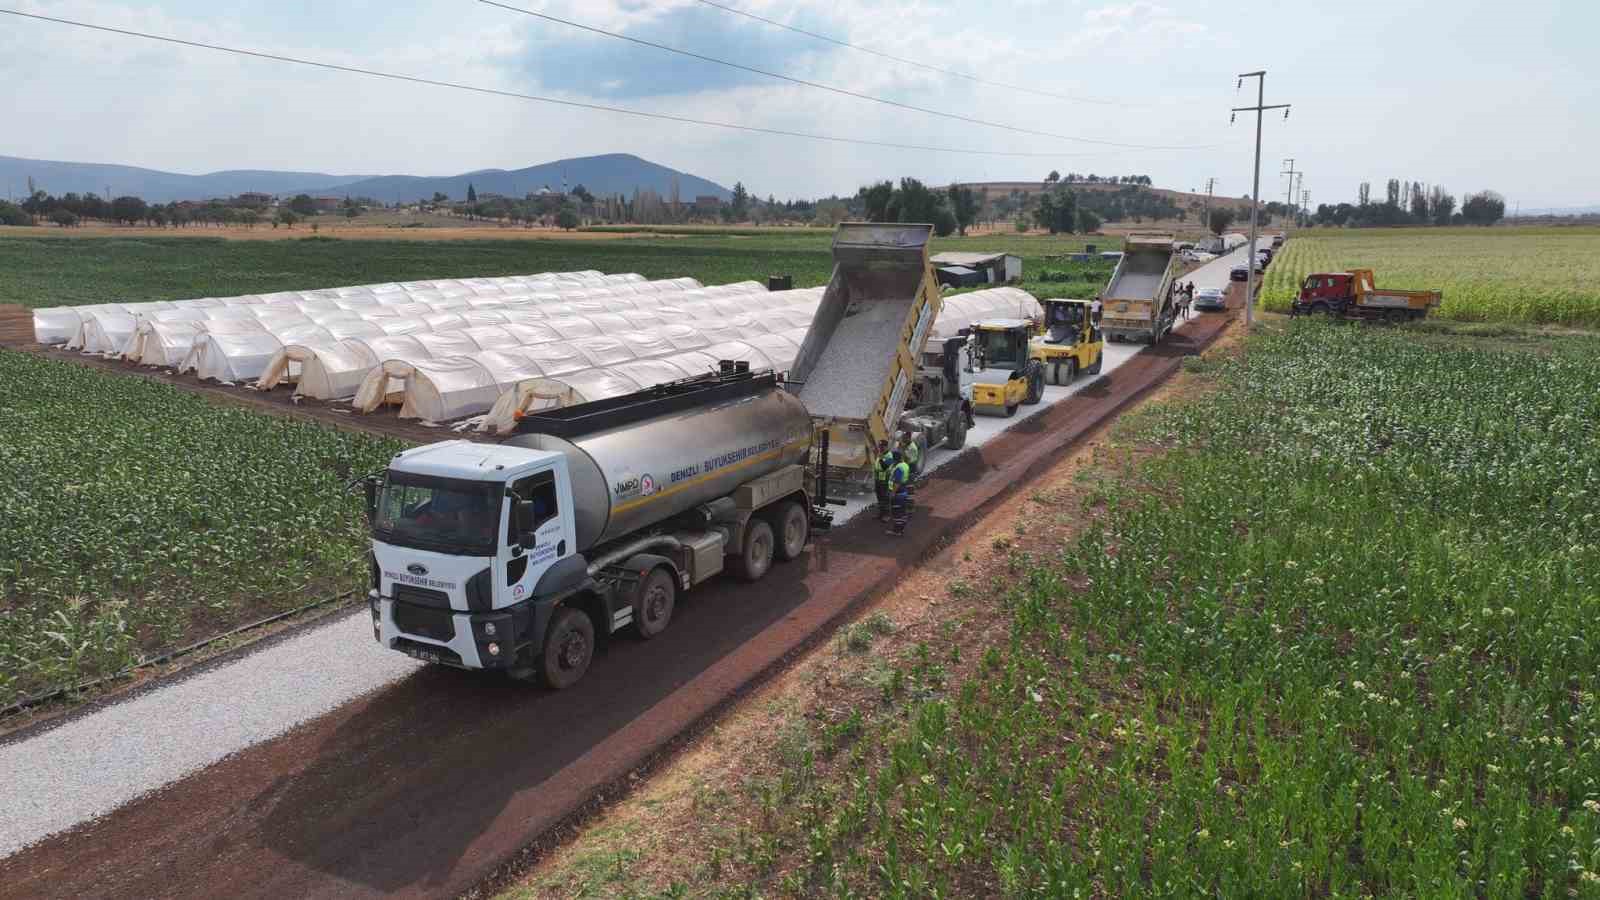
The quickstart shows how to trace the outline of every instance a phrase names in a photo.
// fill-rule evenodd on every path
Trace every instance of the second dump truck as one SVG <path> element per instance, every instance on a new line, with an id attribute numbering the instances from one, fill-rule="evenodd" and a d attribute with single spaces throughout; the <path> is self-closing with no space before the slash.
<path id="1" fill-rule="evenodd" d="M 773 562 L 799 557 L 812 530 L 832 523 L 826 500 L 830 444 L 865 460 L 867 442 L 897 434 L 939 298 L 927 267 L 928 226 L 846 224 L 836 233 L 834 275 L 796 366 L 802 376 L 786 384 L 776 374 L 725 362 L 720 371 L 603 400 L 524 414 L 504 443 L 446 441 L 403 451 L 365 482 L 371 531 L 369 604 L 374 638 L 384 646 L 430 662 L 471 669 L 497 669 L 562 688 L 578 682 L 590 665 L 598 637 L 628 628 L 648 640 L 669 627 L 678 594 L 726 571 L 751 582 L 764 577 Z M 951 418 L 947 441 L 960 442 L 966 431 L 965 413 L 942 386 L 915 409 L 935 424 Z"/>
<path id="2" fill-rule="evenodd" d="M 1400 322 L 1424 317 L 1441 303 L 1440 291 L 1416 291 L 1376 288 L 1374 273 L 1371 269 L 1353 269 L 1345 272 L 1315 273 L 1307 276 L 1291 307 L 1291 313 L 1372 319 Z"/>
<path id="3" fill-rule="evenodd" d="M 1122 255 L 1101 298 L 1103 305 L 1101 329 L 1108 340 L 1155 344 L 1171 330 L 1177 315 L 1177 305 L 1171 297 L 1177 258 L 1173 250 L 1174 236 L 1166 233 L 1136 233 L 1126 236 Z"/>

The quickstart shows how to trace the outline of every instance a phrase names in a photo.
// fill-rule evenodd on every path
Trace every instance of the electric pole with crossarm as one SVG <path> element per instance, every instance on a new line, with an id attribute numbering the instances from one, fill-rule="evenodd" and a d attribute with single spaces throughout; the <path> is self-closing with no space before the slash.
<path id="1" fill-rule="evenodd" d="M 1250 232 L 1246 265 L 1247 273 L 1247 293 L 1245 306 L 1247 328 L 1253 324 L 1253 310 L 1256 298 L 1256 248 L 1258 235 L 1259 185 L 1262 124 L 1263 112 L 1273 109 L 1285 109 L 1284 118 L 1288 116 L 1290 104 L 1265 105 L 1264 100 L 1264 90 L 1265 70 L 1240 74 L 1236 91 L 1242 86 L 1243 77 L 1254 77 L 1258 78 L 1258 104 L 1252 107 L 1233 108 L 1230 124 L 1238 111 L 1256 111 L 1257 121 Z"/>

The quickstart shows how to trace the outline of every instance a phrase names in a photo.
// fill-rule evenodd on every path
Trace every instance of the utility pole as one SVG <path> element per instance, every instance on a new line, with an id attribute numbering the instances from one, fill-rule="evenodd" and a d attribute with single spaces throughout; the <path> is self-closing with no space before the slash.
<path id="1" fill-rule="evenodd" d="M 1253 312 L 1256 296 L 1256 249 L 1258 234 L 1259 188 L 1262 123 L 1264 111 L 1283 108 L 1287 119 L 1290 104 L 1264 105 L 1264 90 L 1265 70 L 1239 74 L 1236 90 L 1242 87 L 1243 77 L 1254 77 L 1258 79 L 1258 103 L 1252 107 L 1232 108 L 1231 124 L 1239 111 L 1253 111 L 1257 113 L 1257 122 L 1251 214 L 1251 224 L 1246 265 L 1247 273 L 1247 293 L 1245 308 L 1247 328 L 1253 325 Z"/>
<path id="2" fill-rule="evenodd" d="M 1300 207 L 1309 220 L 1310 216 L 1310 212 L 1309 199 L 1310 195 L 1308 191 L 1301 191 L 1300 196 Z"/>
<path id="3" fill-rule="evenodd" d="M 1290 158 L 1283 161 L 1286 168 L 1279 174 L 1288 176 L 1288 186 L 1286 196 L 1286 219 L 1292 218 L 1293 213 L 1295 192 L 1296 188 L 1295 181 L 1296 172 L 1295 167 L 1295 159 Z"/>
<path id="4" fill-rule="evenodd" d="M 1207 184 L 1207 192 L 1204 216 L 1202 224 L 1205 229 L 1209 230 L 1210 226 L 1210 219 L 1209 215 L 1210 211 L 1212 196 L 1216 179 L 1213 177 L 1208 177 Z"/>
<path id="5" fill-rule="evenodd" d="M 1301 192 L 1300 188 L 1303 183 L 1303 179 L 1304 171 L 1296 172 L 1293 196 L 1298 196 Z M 1301 211 L 1305 210 L 1302 203 L 1297 209 Z M 1298 215 L 1294 220 L 1296 225 L 1298 227 Z"/>

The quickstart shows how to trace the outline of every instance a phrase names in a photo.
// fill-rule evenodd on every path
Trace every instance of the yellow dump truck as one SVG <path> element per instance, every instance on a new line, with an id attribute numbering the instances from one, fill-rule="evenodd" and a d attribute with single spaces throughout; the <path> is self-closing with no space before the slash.
<path id="1" fill-rule="evenodd" d="M 928 337 L 942 307 L 942 298 L 927 255 L 932 225 L 845 223 L 838 226 L 832 248 L 834 269 L 810 328 L 788 375 L 790 386 L 811 413 L 819 435 L 827 434 L 826 471 L 845 482 L 859 482 L 868 472 L 877 442 L 896 439 L 919 371 Z M 965 427 L 950 430 L 964 439 Z M 814 441 L 814 451 L 825 445 Z"/>
<path id="2" fill-rule="evenodd" d="M 1173 250 L 1174 236 L 1168 233 L 1135 233 L 1125 237 L 1123 253 L 1106 288 L 1100 295 L 1103 305 L 1101 329 L 1108 340 L 1155 344 L 1170 331 L 1176 318 L 1177 306 L 1171 297 L 1177 258 Z"/>

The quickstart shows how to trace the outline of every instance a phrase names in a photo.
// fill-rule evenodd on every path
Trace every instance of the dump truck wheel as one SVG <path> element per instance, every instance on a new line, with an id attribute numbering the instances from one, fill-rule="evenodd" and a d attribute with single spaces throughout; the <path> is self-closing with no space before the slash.
<path id="1" fill-rule="evenodd" d="M 1309 310 L 1309 314 L 1315 316 L 1326 316 L 1330 315 L 1330 309 L 1327 304 L 1321 303 L 1316 303 L 1311 306 Z"/>
<path id="2" fill-rule="evenodd" d="M 742 580 L 749 582 L 758 581 L 766 574 L 772 563 L 774 552 L 774 536 L 772 527 L 765 519 L 752 518 L 746 527 L 743 548 L 738 558 L 737 573 Z"/>
<path id="3" fill-rule="evenodd" d="M 581 679 L 592 662 L 594 649 L 594 626 L 588 615 L 577 609 L 563 607 L 554 616 L 547 629 L 540 666 L 542 676 L 546 685 L 555 690 L 561 690 L 571 686 Z"/>
<path id="4" fill-rule="evenodd" d="M 779 538 L 775 546 L 776 559 L 786 562 L 791 561 L 802 555 L 809 535 L 809 515 L 798 502 L 788 501 L 782 505 L 774 519 L 777 533 Z"/>
<path id="5" fill-rule="evenodd" d="M 1028 376 L 1026 393 L 1023 402 L 1030 405 L 1037 404 L 1042 400 L 1044 389 L 1044 375 L 1041 367 L 1033 370 Z"/>
<path id="6" fill-rule="evenodd" d="M 659 567 L 651 571 L 640 585 L 634 612 L 635 631 L 642 638 L 648 640 L 662 633 L 669 626 L 675 607 L 676 585 L 670 571 L 664 567 Z"/>
<path id="7" fill-rule="evenodd" d="M 966 417 L 962 410 L 958 409 L 952 413 L 947 425 L 947 429 L 944 446 L 952 450 L 959 450 L 964 446 L 968 431 Z"/>

